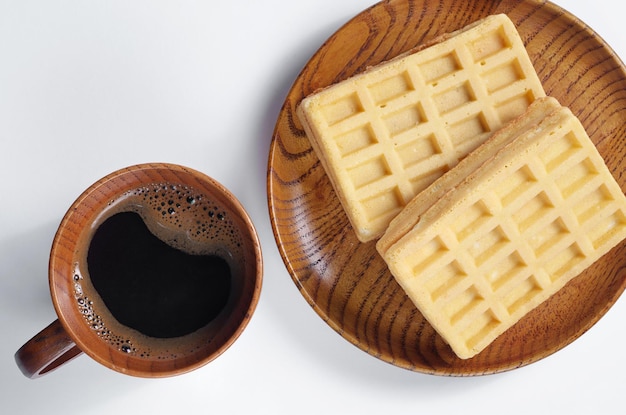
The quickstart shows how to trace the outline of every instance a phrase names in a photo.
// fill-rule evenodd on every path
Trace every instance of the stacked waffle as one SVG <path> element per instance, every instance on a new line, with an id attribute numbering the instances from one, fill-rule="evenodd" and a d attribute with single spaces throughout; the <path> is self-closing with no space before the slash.
<path id="1" fill-rule="evenodd" d="M 546 97 L 515 28 L 506 15 L 495 15 L 455 32 L 412 54 L 394 60 L 306 98 L 297 111 L 358 236 L 363 241 L 379 238 L 376 246 L 390 270 L 415 305 L 460 358 L 470 358 L 626 237 L 626 198 L 577 118 L 554 98 Z"/>

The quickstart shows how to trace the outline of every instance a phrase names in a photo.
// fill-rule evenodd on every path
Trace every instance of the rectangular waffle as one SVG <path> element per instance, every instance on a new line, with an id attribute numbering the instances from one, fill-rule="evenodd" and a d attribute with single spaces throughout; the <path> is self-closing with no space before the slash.
<path id="1" fill-rule="evenodd" d="M 505 14 L 487 17 L 460 30 L 440 37 L 416 51 L 381 64 L 353 77 L 322 90 L 304 99 L 297 109 L 297 114 L 336 192 L 359 239 L 364 242 L 381 236 L 391 220 L 411 199 L 477 147 L 508 121 L 523 113 L 532 101 L 546 95 L 516 28 Z"/>
<path id="2" fill-rule="evenodd" d="M 413 228 L 427 210 L 447 193 L 455 188 L 471 173 L 487 161 L 500 149 L 507 145 L 520 135 L 534 128 L 549 114 L 560 108 L 559 102 L 554 97 L 541 97 L 532 103 L 526 112 L 508 123 L 475 150 L 471 152 L 451 170 L 443 175 L 427 188 L 421 192 L 390 222 L 389 226 L 381 238 L 377 241 L 376 247 L 380 254 L 384 255 L 388 248 L 397 241 L 397 239 Z"/>
<path id="3" fill-rule="evenodd" d="M 460 358 L 469 358 L 478 353 L 530 311 L 548 298 L 626 237 L 626 198 L 578 119 L 566 108 L 549 109 L 546 103 L 555 99 L 551 98 L 533 104 L 526 115 L 497 133 L 476 152 L 443 177 L 438 191 L 428 190 L 411 201 L 394 221 L 377 247 L 396 279 L 420 311 Z M 536 125 L 525 124 L 525 119 L 536 117 L 545 111 L 545 117 Z M 410 225 L 397 225 L 406 220 Z"/>

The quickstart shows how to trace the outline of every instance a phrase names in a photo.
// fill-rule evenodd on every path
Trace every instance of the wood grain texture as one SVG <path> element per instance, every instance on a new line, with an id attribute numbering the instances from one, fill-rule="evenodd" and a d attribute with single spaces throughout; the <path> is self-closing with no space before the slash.
<path id="1" fill-rule="evenodd" d="M 305 66 L 290 90 L 279 115 L 270 147 L 267 181 L 269 211 L 275 238 L 288 271 L 304 298 L 329 325 L 346 339 L 367 353 L 402 368 L 432 374 L 463 376 L 497 373 L 532 363 L 559 350 L 580 336 L 601 318 L 626 288 L 626 244 L 621 244 L 500 337 L 478 356 L 468 360 L 458 359 L 418 312 L 395 281 L 376 252 L 374 242 L 363 244 L 357 240 L 327 177 L 295 115 L 295 108 L 303 97 L 319 89 L 342 80 L 415 47 L 441 34 L 455 30 L 490 14 L 506 13 L 516 25 L 547 93 L 555 97 L 578 116 L 623 190 L 626 186 L 624 170 L 626 115 L 626 72 L 621 61 L 604 41 L 577 18 L 549 2 L 531 1 L 392 0 L 379 3 L 357 15 L 326 41 Z"/>
<path id="2" fill-rule="evenodd" d="M 231 192 L 218 182 L 202 173 L 183 166 L 163 163 L 153 163 L 127 167 L 110 174 L 95 183 L 82 193 L 67 211 L 54 238 L 49 265 L 49 282 L 52 300 L 58 319 L 26 343 L 15 355 L 17 364 L 26 376 L 33 378 L 48 373 L 83 352 L 106 367 L 125 374 L 142 377 L 162 377 L 182 374 L 207 364 L 228 349 L 244 330 L 256 309 L 262 285 L 263 271 L 262 253 L 256 229 L 244 208 Z M 229 246 L 227 230 L 237 236 L 238 251 L 230 252 L 241 265 L 241 271 L 233 276 L 231 293 L 225 311 L 204 327 L 188 335 L 151 343 L 146 347 L 155 351 L 147 354 L 130 352 L 103 335 L 99 327 L 87 323 L 84 307 L 80 307 L 77 300 L 76 277 L 79 268 L 84 271 L 87 267 L 81 264 L 86 256 L 92 234 L 90 230 L 98 225 L 98 221 L 112 201 L 121 198 L 125 194 L 152 184 L 191 188 L 200 197 L 219 207 L 227 219 L 229 228 L 220 229 L 212 235 L 225 248 Z M 171 348 L 164 354 L 159 355 L 155 352 L 161 343 L 166 347 L 184 347 L 183 352 L 178 354 Z M 146 336 L 136 336 L 136 344 L 140 347 Z M 130 329 L 123 332 L 130 337 Z"/>

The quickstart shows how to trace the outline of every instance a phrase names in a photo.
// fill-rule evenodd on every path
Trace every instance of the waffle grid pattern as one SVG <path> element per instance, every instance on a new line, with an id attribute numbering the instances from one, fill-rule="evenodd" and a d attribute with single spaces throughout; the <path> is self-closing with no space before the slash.
<path id="1" fill-rule="evenodd" d="M 345 193 L 343 201 L 354 206 L 346 210 L 357 216 L 351 219 L 357 228 L 371 228 L 374 236 L 380 235 L 395 215 L 419 192 L 424 189 L 509 120 L 523 113 L 533 100 L 545 94 L 514 26 L 505 16 L 495 16 L 485 27 L 480 25 L 452 38 L 397 61 L 393 61 L 372 72 L 319 93 L 319 147 L 329 160 L 325 167 L 334 169 L 340 191 Z"/>
<path id="2" fill-rule="evenodd" d="M 587 136 L 578 134 L 574 120 L 564 126 L 564 132 L 545 149 L 521 159 L 507 170 L 507 176 L 462 206 L 463 214 L 451 215 L 449 219 L 431 239 L 399 260 L 405 262 L 410 278 L 403 278 L 403 286 L 415 302 L 438 318 L 439 330 L 450 334 L 448 338 L 457 354 L 468 356 L 483 348 L 530 310 L 557 291 L 572 278 L 596 260 L 626 235 L 626 214 L 624 196 Z"/>

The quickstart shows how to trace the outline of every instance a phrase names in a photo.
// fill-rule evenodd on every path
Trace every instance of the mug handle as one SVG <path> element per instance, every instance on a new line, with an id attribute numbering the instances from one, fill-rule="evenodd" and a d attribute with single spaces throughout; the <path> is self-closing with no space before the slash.
<path id="1" fill-rule="evenodd" d="M 15 353 L 15 359 L 18 366 L 24 375 L 30 379 L 34 379 L 44 375 L 55 369 L 83 353 L 68 335 L 58 319 L 57 319 L 27 342 Z"/>

